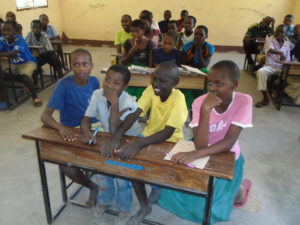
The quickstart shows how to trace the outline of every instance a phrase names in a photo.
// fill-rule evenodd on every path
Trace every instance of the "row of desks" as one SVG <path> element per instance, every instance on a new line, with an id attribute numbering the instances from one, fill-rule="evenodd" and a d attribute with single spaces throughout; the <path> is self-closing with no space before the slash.
<path id="1" fill-rule="evenodd" d="M 188 167 L 163 160 L 165 153 L 170 151 L 175 143 L 167 142 L 151 145 L 141 150 L 132 160 L 124 162 L 115 157 L 111 159 L 105 159 L 99 151 L 101 143 L 108 141 L 112 138 L 108 133 L 99 132 L 97 136 L 97 145 L 88 145 L 77 142 L 65 142 L 56 131 L 45 127 L 40 127 L 23 135 L 23 138 L 35 141 L 41 179 L 45 207 L 48 224 L 52 223 L 53 219 L 57 217 L 57 214 L 52 215 L 52 211 L 50 201 L 45 166 L 45 162 L 64 165 L 71 165 L 80 168 L 98 173 L 105 174 L 114 177 L 118 177 L 129 180 L 135 180 L 162 187 L 181 191 L 206 198 L 205 219 L 202 224 L 209 224 L 212 202 L 214 186 L 214 177 L 228 179 L 232 179 L 234 171 L 234 154 L 230 152 L 211 156 L 207 164 L 203 170 L 197 169 L 192 169 Z M 62 186 L 62 195 L 65 196 L 62 210 L 68 202 L 65 180 L 61 178 Z M 127 142 L 137 139 L 138 137 L 125 136 Z M 81 134 L 79 129 L 73 128 L 76 133 Z"/>

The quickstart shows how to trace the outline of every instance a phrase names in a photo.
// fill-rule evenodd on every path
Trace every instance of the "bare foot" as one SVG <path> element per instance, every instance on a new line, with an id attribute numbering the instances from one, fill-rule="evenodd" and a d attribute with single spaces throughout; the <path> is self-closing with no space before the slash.
<path id="1" fill-rule="evenodd" d="M 235 198 L 234 203 L 235 204 L 240 204 L 244 201 L 245 195 L 245 189 L 241 186 Z"/>
<path id="2" fill-rule="evenodd" d="M 148 198 L 148 203 L 152 205 L 155 204 L 158 199 L 160 195 L 160 188 L 152 188 L 150 194 Z"/>
<path id="3" fill-rule="evenodd" d="M 152 208 L 149 204 L 146 208 L 142 209 L 139 210 L 138 213 L 130 218 L 127 224 L 130 225 L 138 225 L 143 221 L 145 217 L 151 213 L 152 209 Z"/>
<path id="4" fill-rule="evenodd" d="M 130 213 L 126 211 L 120 211 L 118 216 L 113 223 L 113 225 L 126 225 L 127 223 L 131 217 Z"/>
<path id="5" fill-rule="evenodd" d="M 102 216 L 105 212 L 106 210 L 109 206 L 107 205 L 103 205 L 97 204 L 95 208 L 94 206 L 92 209 L 94 215 L 98 218 Z"/>
<path id="6" fill-rule="evenodd" d="M 88 202 L 87 200 L 86 203 L 87 207 L 90 208 L 94 208 L 97 204 L 97 197 L 100 190 L 98 185 L 94 184 L 90 191 L 90 194 Z"/>
<path id="7" fill-rule="evenodd" d="M 260 108 L 268 105 L 269 104 L 269 100 L 264 100 L 257 102 L 255 105 L 255 107 Z"/>

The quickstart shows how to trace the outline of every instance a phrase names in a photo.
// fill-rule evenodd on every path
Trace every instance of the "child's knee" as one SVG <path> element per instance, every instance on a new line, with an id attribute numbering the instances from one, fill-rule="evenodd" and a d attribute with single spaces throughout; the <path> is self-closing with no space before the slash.
<path id="1" fill-rule="evenodd" d="M 129 181 L 121 179 L 116 179 L 116 183 L 118 190 L 122 190 L 131 188 L 131 183 Z"/>

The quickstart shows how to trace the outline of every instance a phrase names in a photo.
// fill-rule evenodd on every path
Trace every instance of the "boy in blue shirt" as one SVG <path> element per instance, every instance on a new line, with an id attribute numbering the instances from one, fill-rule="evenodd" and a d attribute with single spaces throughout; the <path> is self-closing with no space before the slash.
<path id="1" fill-rule="evenodd" d="M 180 51 L 175 48 L 176 34 L 177 33 L 171 32 L 167 32 L 169 33 L 165 33 L 163 39 L 163 46 L 159 48 L 154 49 L 153 52 L 153 67 L 155 67 L 159 64 L 166 61 L 174 61 L 174 64 L 175 62 L 177 66 L 181 66 L 182 56 Z"/>
<path id="2" fill-rule="evenodd" d="M 41 117 L 43 123 L 47 126 L 56 130 L 65 141 L 75 141 L 78 136 L 67 127 L 74 127 L 79 126 L 94 90 L 99 89 L 99 82 L 97 78 L 90 75 L 93 65 L 91 55 L 86 49 L 76 49 L 71 54 L 71 60 L 73 75 L 67 76 L 59 81 L 48 103 L 48 104 Z M 96 204 L 99 189 L 98 185 L 88 178 L 78 169 L 74 167 L 61 166 L 62 169 L 67 176 L 72 180 L 90 189 L 90 195 L 89 199 L 86 203 L 88 207 L 93 208 Z M 52 115 L 56 109 L 60 114 L 60 123 L 55 120 Z M 91 122 L 98 122 L 95 118 Z"/>
<path id="3" fill-rule="evenodd" d="M 100 119 L 104 132 L 108 132 L 112 134 L 115 134 L 121 123 L 127 116 L 136 111 L 137 107 L 137 104 L 134 97 L 129 95 L 126 91 L 131 76 L 130 72 L 126 67 L 119 65 L 113 65 L 108 69 L 102 88 L 94 92 L 81 124 L 81 129 L 85 139 L 84 142 L 91 140 L 96 144 L 96 140 L 91 131 L 91 118 L 96 117 Z M 119 208 L 120 212 L 116 222 L 113 224 L 124 224 L 130 217 L 130 212 L 132 201 L 132 191 L 130 182 L 122 179 L 116 179 L 102 175 L 96 175 L 101 181 L 101 189 L 105 189 L 100 194 L 100 201 L 96 208 L 95 213 L 97 217 L 101 216 L 104 212 L 113 202 L 114 198 L 116 199 L 117 207 Z M 136 120 L 125 134 L 128 135 L 135 136 L 139 134 L 141 130 Z"/>
<path id="4" fill-rule="evenodd" d="M 9 57 L 13 74 L 8 78 L 10 79 L 19 82 L 23 83 L 29 90 L 31 94 L 33 100 L 33 104 L 37 107 L 42 105 L 41 101 L 38 97 L 35 90 L 33 82 L 31 78 L 32 74 L 37 68 L 36 62 L 37 63 L 36 59 L 34 58 L 29 50 L 25 41 L 21 36 L 16 34 L 17 23 L 14 21 L 5 21 L 2 26 L 2 31 L 3 35 L 0 38 L 0 57 Z"/>

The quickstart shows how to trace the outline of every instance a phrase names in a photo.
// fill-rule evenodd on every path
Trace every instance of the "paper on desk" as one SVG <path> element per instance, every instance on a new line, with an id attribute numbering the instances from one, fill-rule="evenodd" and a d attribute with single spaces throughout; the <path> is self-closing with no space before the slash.
<path id="1" fill-rule="evenodd" d="M 193 73 L 194 73 L 202 75 L 207 75 L 204 73 L 200 70 L 196 68 L 185 65 L 182 65 L 180 66 Z"/>
<path id="2" fill-rule="evenodd" d="M 193 142 L 182 139 L 177 143 L 176 144 L 169 153 L 169 154 L 165 156 L 164 160 L 171 160 L 169 156 L 175 155 L 176 153 L 181 152 L 189 152 L 195 150 L 195 147 Z M 201 158 L 194 161 L 190 163 L 188 164 L 190 164 L 197 168 L 202 169 L 204 168 L 207 163 L 209 159 L 209 156 L 203 158 Z"/>

